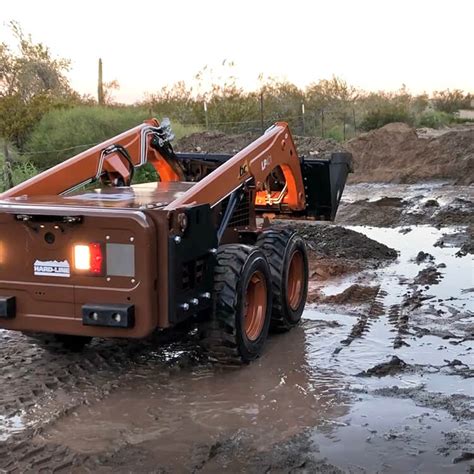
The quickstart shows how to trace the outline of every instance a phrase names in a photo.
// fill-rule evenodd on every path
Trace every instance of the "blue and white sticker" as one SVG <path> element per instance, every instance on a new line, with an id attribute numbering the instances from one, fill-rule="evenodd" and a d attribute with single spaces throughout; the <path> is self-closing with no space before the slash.
<path id="1" fill-rule="evenodd" d="M 44 261 L 36 260 L 34 263 L 34 275 L 37 276 L 65 277 L 70 277 L 70 265 L 67 260 L 61 261 Z"/>

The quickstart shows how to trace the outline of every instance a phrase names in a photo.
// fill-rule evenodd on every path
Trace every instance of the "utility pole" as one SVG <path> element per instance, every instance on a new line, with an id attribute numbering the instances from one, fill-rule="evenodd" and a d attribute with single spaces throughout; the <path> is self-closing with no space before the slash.
<path id="1" fill-rule="evenodd" d="M 99 58 L 98 69 L 98 104 L 102 106 L 103 104 L 104 106 L 104 96 L 103 79 L 102 64 L 102 60 L 103 59 Z"/>
<path id="2" fill-rule="evenodd" d="M 261 92 L 260 97 L 260 118 L 261 132 L 263 135 L 264 131 L 264 109 L 263 96 L 263 92 Z"/>

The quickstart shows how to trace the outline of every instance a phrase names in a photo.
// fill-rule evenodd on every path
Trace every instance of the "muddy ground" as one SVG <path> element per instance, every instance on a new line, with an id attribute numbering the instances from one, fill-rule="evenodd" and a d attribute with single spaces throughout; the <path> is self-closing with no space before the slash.
<path id="1" fill-rule="evenodd" d="M 319 472 L 328 473 L 351 472 L 474 472 L 473 396 L 474 363 L 473 189 L 439 183 L 416 185 L 348 185 L 336 224 L 294 224 L 306 241 L 311 255 L 311 278 L 308 302 L 301 325 L 287 334 L 271 336 L 265 354 L 253 364 L 237 369 L 216 368 L 200 348 L 191 327 L 156 335 L 144 343 L 96 340 L 81 353 L 68 353 L 54 342 L 41 346 L 21 334 L 0 331 L 0 472 Z"/>

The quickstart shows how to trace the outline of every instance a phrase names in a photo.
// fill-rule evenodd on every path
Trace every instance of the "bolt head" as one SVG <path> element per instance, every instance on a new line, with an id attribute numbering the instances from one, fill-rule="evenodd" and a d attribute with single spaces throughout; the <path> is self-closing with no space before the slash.
<path id="1" fill-rule="evenodd" d="M 183 303 L 181 306 L 181 307 L 184 311 L 188 311 L 189 309 L 189 304 L 187 303 Z"/>
<path id="2" fill-rule="evenodd" d="M 199 299 L 197 298 L 192 298 L 190 301 L 191 304 L 195 306 L 198 306 L 199 304 Z"/>
<path id="3" fill-rule="evenodd" d="M 213 254 L 213 255 L 217 254 L 217 249 L 215 248 L 211 248 L 209 251 L 209 253 Z"/>
<path id="4" fill-rule="evenodd" d="M 93 312 L 90 316 L 92 320 L 97 321 L 98 319 L 98 314 L 97 312 Z"/>
<path id="5" fill-rule="evenodd" d="M 174 242 L 177 244 L 181 243 L 181 239 L 182 240 L 180 236 L 175 236 L 174 238 Z"/>
<path id="6" fill-rule="evenodd" d="M 211 296 L 210 292 L 206 292 L 201 295 L 203 297 L 201 298 L 210 299 L 211 297 Z"/>

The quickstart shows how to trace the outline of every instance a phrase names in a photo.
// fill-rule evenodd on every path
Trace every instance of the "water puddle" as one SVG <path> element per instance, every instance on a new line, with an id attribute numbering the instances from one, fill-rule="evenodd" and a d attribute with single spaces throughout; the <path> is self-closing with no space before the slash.
<path id="1" fill-rule="evenodd" d="M 331 280 L 324 290 L 325 295 L 337 295 L 357 282 L 364 281 L 379 288 L 376 296 L 359 305 L 312 304 L 307 306 L 302 324 L 289 333 L 272 337 L 263 358 L 248 366 L 235 370 L 218 370 L 207 364 L 197 362 L 176 370 L 163 370 L 163 365 L 186 358 L 189 351 L 178 344 L 150 350 L 132 370 L 117 376 L 116 385 L 106 398 L 75 409 L 72 415 L 63 416 L 37 436 L 35 442 L 60 444 L 85 455 L 115 452 L 131 447 L 159 450 L 159 467 L 185 472 L 199 465 L 202 448 L 235 441 L 246 443 L 261 456 L 274 450 L 277 444 L 286 443 L 290 456 L 298 436 L 309 432 L 318 454 L 333 464 L 353 472 L 440 472 L 460 469 L 452 461 L 470 447 L 466 443 L 447 448 L 447 436 L 456 430 L 468 428 L 473 416 L 469 406 L 474 398 L 474 383 L 465 376 L 473 367 L 472 317 L 474 313 L 473 293 L 465 290 L 474 287 L 472 256 L 456 257 L 456 247 L 434 247 L 443 234 L 458 232 L 458 228 L 442 229 L 419 225 L 406 234 L 399 228 L 351 227 L 399 251 L 398 261 L 385 267 Z M 22 417 L 0 419 L 0 440 L 22 428 Z M 435 284 L 414 284 L 420 271 L 433 266 L 440 275 Z M 370 372 L 376 365 L 389 362 L 394 355 L 405 364 L 385 373 Z M 245 465 L 246 451 L 238 449 L 232 453 L 238 466 Z M 216 454 L 215 463 L 232 468 L 233 459 L 225 461 Z M 433 256 L 417 263 L 416 258 L 421 250 Z"/>

